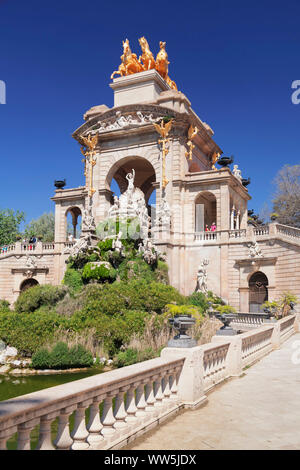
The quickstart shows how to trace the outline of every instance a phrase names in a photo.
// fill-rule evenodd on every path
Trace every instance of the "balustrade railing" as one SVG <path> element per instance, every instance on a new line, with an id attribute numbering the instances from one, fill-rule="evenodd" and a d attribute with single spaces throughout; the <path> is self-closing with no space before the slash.
<path id="1" fill-rule="evenodd" d="M 42 250 L 45 251 L 51 251 L 55 249 L 55 243 L 53 242 L 51 243 L 43 243 L 42 246 Z"/>
<path id="2" fill-rule="evenodd" d="M 299 239 L 300 237 L 300 229 L 298 228 L 288 226 L 280 224 L 276 224 L 276 228 L 277 232 L 282 234 L 290 238 Z"/>
<path id="3" fill-rule="evenodd" d="M 15 244 L 10 244 L 12 245 L 7 245 L 0 247 L 0 256 L 3 255 L 5 255 L 15 251 L 16 247 L 15 248 Z"/>
<path id="4" fill-rule="evenodd" d="M 216 241 L 219 237 L 219 232 L 215 231 L 204 231 L 202 232 L 195 232 L 195 233 L 194 237 L 195 241 Z"/>
<path id="5" fill-rule="evenodd" d="M 254 227 L 253 230 L 255 236 L 258 236 L 269 235 L 269 226 L 267 225 L 263 225 L 265 226 L 258 227 Z"/>
<path id="6" fill-rule="evenodd" d="M 203 364 L 203 369 L 204 391 L 210 390 L 213 386 L 222 381 L 227 377 L 226 372 L 226 359 L 229 347 L 229 344 L 213 345 L 211 343 L 204 347 Z"/>
<path id="7" fill-rule="evenodd" d="M 246 229 L 241 229 L 237 230 L 229 230 L 229 238 L 242 238 L 246 237 Z"/>
<path id="8" fill-rule="evenodd" d="M 105 449 L 120 445 L 133 435 L 167 415 L 180 406 L 177 394 L 178 390 L 177 383 L 185 358 L 170 360 L 157 358 L 120 369 L 26 395 L 26 396 L 0 402 L 0 449 L 6 449 L 8 439 L 17 432 L 17 450 L 29 450 L 31 446 L 31 431 L 38 426 L 39 441 L 36 448 L 40 450 L 52 450 L 57 449 L 64 450 Z M 52 422 L 58 418 L 58 425 L 55 438 L 53 435 Z M 74 427 L 70 430 L 70 416 L 74 413 Z M 86 421 L 86 411 L 89 417 Z"/>
<path id="9" fill-rule="evenodd" d="M 255 361 L 260 357 L 264 355 L 272 349 L 272 343 L 271 339 L 273 331 L 273 326 L 269 327 L 262 327 L 262 331 L 244 333 L 240 336 L 242 336 L 242 363 L 243 367 L 250 364 Z"/>
<path id="10" fill-rule="evenodd" d="M 28 450 L 33 447 L 31 432 L 35 429 L 38 435 L 38 442 L 36 449 L 46 450 L 55 449 L 65 450 L 104 449 L 115 449 L 123 446 L 183 407 L 201 403 L 206 399 L 205 393 L 228 377 L 241 374 L 243 368 L 254 363 L 273 349 L 277 347 L 297 330 L 296 315 L 290 315 L 277 322 L 243 334 L 227 337 L 215 336 L 212 343 L 188 349 L 165 348 L 162 357 L 129 366 L 9 400 L 0 402 L 0 449 L 6 449 L 8 440 L 17 433 L 17 449 Z"/>

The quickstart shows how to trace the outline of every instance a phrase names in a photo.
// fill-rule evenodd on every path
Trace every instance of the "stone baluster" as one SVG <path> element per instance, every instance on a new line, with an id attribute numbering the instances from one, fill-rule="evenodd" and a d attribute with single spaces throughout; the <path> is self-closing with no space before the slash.
<path id="1" fill-rule="evenodd" d="M 103 401 L 104 395 L 99 395 L 94 398 L 92 403 L 90 407 L 90 412 L 89 421 L 87 427 L 89 435 L 87 439 L 88 443 L 92 446 L 96 446 L 105 439 L 101 433 L 103 426 L 101 422 L 100 415 L 100 403 Z"/>
<path id="2" fill-rule="evenodd" d="M 147 405 L 145 409 L 146 412 L 154 412 L 155 414 L 157 413 L 157 409 L 154 406 L 154 405 L 156 401 L 154 394 L 153 384 L 154 380 L 154 378 L 153 376 L 147 381 L 146 386 L 146 388 L 145 397 Z"/>
<path id="3" fill-rule="evenodd" d="M 39 440 L 37 445 L 36 450 L 55 450 L 55 448 L 52 443 L 51 432 L 51 424 L 56 417 L 57 416 L 57 412 L 53 412 L 41 417 L 40 424 L 39 436 Z"/>
<path id="4" fill-rule="evenodd" d="M 38 423 L 39 425 L 39 419 L 34 419 L 27 422 L 18 425 L 18 437 L 17 450 L 30 450 L 30 434 L 31 432 Z"/>
<path id="5" fill-rule="evenodd" d="M 159 408 L 163 407 L 163 400 L 164 396 L 162 390 L 162 375 L 157 375 L 159 376 L 155 376 L 154 387 L 154 395 L 156 400 L 154 406 L 159 407 Z"/>
<path id="6" fill-rule="evenodd" d="M 137 419 L 136 415 L 137 409 L 135 401 L 135 394 L 136 384 L 131 384 L 131 385 L 127 392 L 126 397 L 126 409 L 127 415 L 126 420 L 129 424 L 136 423 Z"/>
<path id="7" fill-rule="evenodd" d="M 16 426 L 14 427 L 0 431 L 0 450 L 7 450 L 7 441 L 11 436 L 17 432 L 17 428 Z"/>
<path id="8" fill-rule="evenodd" d="M 170 378 L 170 389 L 171 393 L 170 398 L 171 400 L 177 402 L 179 398 L 178 397 L 178 383 L 180 371 L 182 369 L 177 368 L 175 369 L 174 369 L 172 374 Z"/>
<path id="9" fill-rule="evenodd" d="M 145 410 L 147 405 L 145 398 L 145 385 L 147 382 L 148 381 L 143 381 L 143 382 L 139 384 L 136 390 L 136 405 L 137 409 L 136 416 L 141 417 L 146 416 L 147 414 Z"/>
<path id="10" fill-rule="evenodd" d="M 116 421 L 113 410 L 113 404 L 112 400 L 115 395 L 112 393 L 107 393 L 104 402 L 102 418 L 102 423 L 103 427 L 101 431 L 104 437 L 110 439 L 108 438 L 114 437 L 113 436 L 116 431 L 114 425 Z"/>
<path id="11" fill-rule="evenodd" d="M 86 427 L 85 416 L 85 410 L 89 407 L 93 400 L 86 400 L 78 403 L 77 408 L 75 412 L 75 421 L 74 428 L 71 435 L 74 441 L 71 447 L 72 450 L 84 450 L 89 448 L 89 443 L 87 442 L 87 438 L 89 434 Z"/>
<path id="12" fill-rule="evenodd" d="M 121 431 L 128 427 L 128 423 L 126 421 L 127 414 L 125 409 L 124 396 L 125 392 L 127 391 L 129 387 L 123 387 L 119 389 L 119 392 L 116 397 L 115 405 L 115 409 L 114 416 L 116 420 L 114 426 L 116 429 Z"/>
<path id="13" fill-rule="evenodd" d="M 70 435 L 69 422 L 69 417 L 73 412 L 76 408 L 76 406 L 70 406 L 65 408 L 60 411 L 57 435 L 54 444 L 58 450 L 66 450 L 70 449 L 71 445 L 73 444 L 73 440 Z"/>
<path id="14" fill-rule="evenodd" d="M 167 370 L 163 378 L 163 391 L 164 398 L 163 400 L 165 405 L 166 403 L 169 407 L 171 405 L 170 400 L 171 391 L 170 390 L 170 372 L 171 371 Z"/>

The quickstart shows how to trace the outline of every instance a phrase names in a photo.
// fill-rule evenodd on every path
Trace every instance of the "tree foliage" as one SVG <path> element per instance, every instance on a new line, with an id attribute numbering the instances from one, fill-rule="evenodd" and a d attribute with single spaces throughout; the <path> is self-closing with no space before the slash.
<path id="1" fill-rule="evenodd" d="M 25 228 L 25 236 L 29 238 L 32 236 L 42 237 L 44 242 L 50 242 L 54 241 L 55 221 L 54 213 L 50 212 L 51 213 L 45 213 L 38 218 L 31 221 Z"/>
<path id="2" fill-rule="evenodd" d="M 8 245 L 15 242 L 16 238 L 19 234 L 19 224 L 25 220 L 25 216 L 24 212 L 19 211 L 15 211 L 11 209 L 0 210 L 0 245 Z"/>
<path id="3" fill-rule="evenodd" d="M 274 181 L 276 188 L 276 192 L 273 201 L 273 209 L 278 215 L 278 222 L 287 225 L 298 227 L 300 227 L 300 165 L 284 165 L 278 173 Z"/>

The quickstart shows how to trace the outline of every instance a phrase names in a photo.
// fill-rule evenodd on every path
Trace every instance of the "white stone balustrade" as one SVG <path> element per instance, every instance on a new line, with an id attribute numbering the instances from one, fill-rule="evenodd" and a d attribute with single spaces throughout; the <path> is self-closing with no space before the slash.
<path id="1" fill-rule="evenodd" d="M 299 328 L 296 315 L 290 315 L 276 322 L 239 335 L 231 336 L 214 336 L 211 343 L 186 349 L 176 348 L 164 348 L 161 357 L 59 386 L 46 389 L 0 403 L 0 449 L 6 449 L 8 439 L 16 433 L 18 434 L 17 448 L 21 450 L 29 450 L 31 446 L 30 432 L 39 425 L 39 440 L 36 448 L 42 450 L 58 449 L 62 450 L 107 449 L 116 449 L 122 447 L 184 407 L 195 407 L 207 401 L 205 393 L 229 377 L 241 374 L 243 369 L 278 347 Z M 58 427 L 55 439 L 51 430 L 51 423 L 58 417 Z M 70 416 L 75 413 L 73 428 L 70 433 Z M 88 421 L 86 415 L 87 410 L 89 415 Z"/>
<path id="2" fill-rule="evenodd" d="M 14 433 L 18 432 L 18 441 L 17 448 L 21 450 L 30 450 L 31 439 L 29 434 L 39 424 L 39 441 L 36 449 L 45 450 L 58 449 L 65 450 L 106 449 L 125 445 L 128 439 L 152 426 L 164 417 L 179 409 L 183 405 L 176 399 L 177 391 L 176 384 L 184 363 L 184 357 L 168 360 L 158 358 L 127 367 L 30 394 L 23 397 L 0 402 L 0 448 L 5 450 L 7 441 Z M 58 429 L 55 438 L 52 442 L 51 429 L 51 424 L 59 416 Z M 69 419 L 74 411 L 76 416 L 71 434 Z M 89 419 L 86 423 L 86 413 L 89 409 Z M 104 405 L 100 414 L 100 404 Z M 158 387 L 155 392 L 154 383 Z M 126 406 L 123 405 L 126 398 Z"/>

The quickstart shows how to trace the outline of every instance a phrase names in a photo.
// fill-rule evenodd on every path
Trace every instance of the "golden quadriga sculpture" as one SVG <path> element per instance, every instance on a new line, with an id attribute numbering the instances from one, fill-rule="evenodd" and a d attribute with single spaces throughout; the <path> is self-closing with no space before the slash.
<path id="1" fill-rule="evenodd" d="M 129 44 L 129 40 L 127 38 L 123 43 L 123 53 L 121 57 L 121 63 L 117 71 L 114 71 L 110 78 L 113 79 L 115 75 L 125 76 L 136 73 L 148 70 L 155 69 L 168 84 L 171 89 L 178 90 L 175 82 L 171 80 L 168 74 L 168 64 L 169 66 L 168 56 L 165 47 L 167 42 L 160 41 L 160 48 L 155 61 L 153 55 L 150 50 L 149 45 L 145 37 L 141 37 L 139 41 L 142 50 L 142 54 L 137 60 L 137 55 L 132 52 Z"/>

